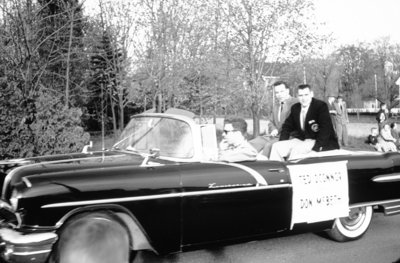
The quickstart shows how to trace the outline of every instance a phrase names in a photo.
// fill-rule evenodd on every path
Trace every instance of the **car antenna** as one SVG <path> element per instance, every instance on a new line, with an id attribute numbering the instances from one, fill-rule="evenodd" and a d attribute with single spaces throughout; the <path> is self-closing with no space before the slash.
<path id="1" fill-rule="evenodd" d="M 101 132 L 102 148 L 101 147 L 102 151 L 103 158 L 104 160 L 105 143 L 105 130 L 104 125 L 105 127 L 104 120 L 104 94 L 103 90 L 104 86 L 104 83 L 101 83 Z"/>

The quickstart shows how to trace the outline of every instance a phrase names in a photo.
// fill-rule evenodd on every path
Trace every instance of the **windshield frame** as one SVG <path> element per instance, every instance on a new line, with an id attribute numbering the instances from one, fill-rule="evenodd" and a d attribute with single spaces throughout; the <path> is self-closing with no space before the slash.
<path id="1" fill-rule="evenodd" d="M 164 160 L 168 160 L 180 162 L 192 162 L 201 160 L 202 156 L 201 145 L 201 139 L 200 126 L 191 118 L 181 115 L 161 113 L 144 113 L 132 116 L 130 122 L 136 118 L 144 118 L 142 117 L 151 118 L 170 119 L 183 122 L 188 125 L 190 129 L 193 148 L 193 155 L 190 157 L 182 158 L 167 156 L 160 154 L 159 158 Z M 118 141 L 112 146 L 112 150 L 121 151 L 136 154 L 143 155 L 142 153 L 118 148 L 117 145 L 127 138 L 123 138 Z"/>

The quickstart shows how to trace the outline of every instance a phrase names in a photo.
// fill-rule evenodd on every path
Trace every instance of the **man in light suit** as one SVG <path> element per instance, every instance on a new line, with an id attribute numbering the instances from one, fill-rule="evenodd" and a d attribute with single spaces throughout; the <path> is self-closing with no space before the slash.
<path id="1" fill-rule="evenodd" d="M 347 126 L 349 122 L 349 121 L 346 104 L 343 100 L 343 98 L 340 94 L 337 98 L 337 103 L 336 101 L 335 106 L 337 113 L 337 125 L 336 129 L 339 142 L 340 146 L 348 146 L 348 133 Z"/>
<path id="2" fill-rule="evenodd" d="M 271 148 L 273 143 L 277 142 L 281 131 L 282 125 L 287 117 L 289 116 L 292 105 L 298 102 L 298 99 L 294 98 L 290 95 L 290 86 L 286 82 L 282 81 L 278 81 L 273 84 L 274 91 L 277 101 L 273 108 L 272 115 L 272 121 L 268 125 L 268 129 L 270 137 L 260 136 L 250 141 L 250 142 L 258 151 L 262 150 L 262 154 L 268 157 L 270 156 Z"/>
<path id="3" fill-rule="evenodd" d="M 272 122 L 269 123 L 269 127 L 270 135 L 276 137 L 280 135 L 281 129 L 283 124 L 290 113 L 291 108 L 294 104 L 299 102 L 297 98 L 292 97 L 289 92 L 290 87 L 286 82 L 282 81 L 278 81 L 273 84 L 275 95 L 277 99 L 278 103 L 275 104 L 273 110 L 273 115 Z"/>
<path id="4" fill-rule="evenodd" d="M 293 159 L 315 152 L 330 150 L 339 149 L 339 146 L 335 132 L 332 124 L 328 107 L 326 103 L 320 100 L 313 98 L 313 93 L 310 85 L 304 84 L 298 86 L 298 95 L 299 103 L 294 104 L 288 117 L 283 124 L 279 141 L 272 145 L 270 157 L 271 160 L 277 160 L 282 161 L 286 158 Z M 293 132 L 296 132 L 294 138 L 290 139 Z"/>

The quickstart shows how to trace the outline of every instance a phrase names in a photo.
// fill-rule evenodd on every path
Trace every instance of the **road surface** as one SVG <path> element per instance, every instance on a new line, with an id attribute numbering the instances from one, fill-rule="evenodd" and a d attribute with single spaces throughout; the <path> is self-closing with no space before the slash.
<path id="1" fill-rule="evenodd" d="M 247 243 L 227 246 L 217 248 L 194 251 L 160 257 L 155 255 L 151 252 L 139 252 L 133 263 L 151 262 L 170 263 L 264 263 L 268 262 L 275 263 L 320 263 L 324 262 L 335 263 L 400 263 L 400 215 L 388 217 L 386 217 L 381 214 L 374 214 L 373 220 L 367 233 L 359 240 L 351 242 L 341 243 L 336 242 L 329 239 L 323 235 L 311 233 L 299 234 L 285 236 Z"/>

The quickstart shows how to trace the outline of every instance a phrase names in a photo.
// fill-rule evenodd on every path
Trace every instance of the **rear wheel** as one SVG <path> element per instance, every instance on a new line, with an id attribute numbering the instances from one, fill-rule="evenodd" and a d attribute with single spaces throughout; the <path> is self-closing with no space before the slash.
<path id="1" fill-rule="evenodd" d="M 372 218 L 373 210 L 371 206 L 351 208 L 348 217 L 338 218 L 334 221 L 333 228 L 327 232 L 330 237 L 335 240 L 341 242 L 349 241 L 358 239 L 363 236 L 366 232 L 370 224 Z"/>

